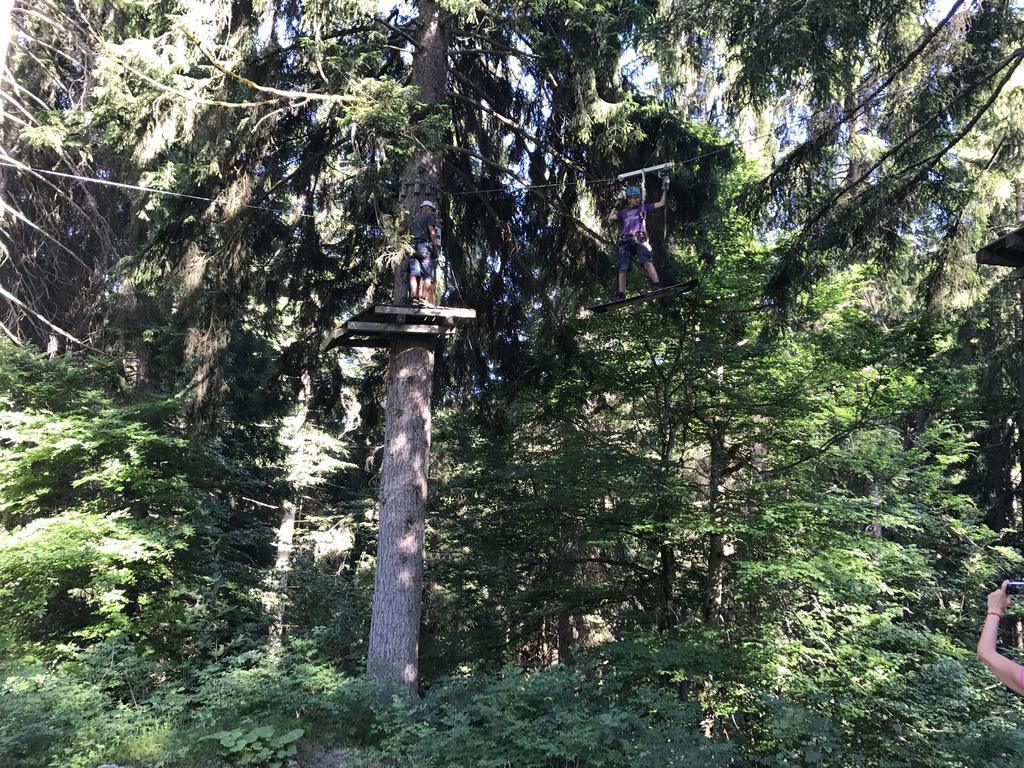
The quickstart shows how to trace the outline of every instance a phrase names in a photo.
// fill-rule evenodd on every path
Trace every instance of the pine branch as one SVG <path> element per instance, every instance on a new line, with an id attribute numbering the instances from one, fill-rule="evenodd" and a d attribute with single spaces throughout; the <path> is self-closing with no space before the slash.
<path id="1" fill-rule="evenodd" d="M 820 221 L 842 197 L 868 180 L 873 172 L 877 170 L 888 160 L 908 145 L 928 128 L 933 121 L 944 114 L 956 103 L 976 89 L 1015 60 L 1019 61 L 1024 54 L 1024 46 L 1005 57 L 996 69 L 960 89 L 954 97 L 921 123 L 918 127 L 888 149 L 861 175 L 845 184 L 829 196 L 802 225 L 802 229 L 805 234 L 809 228 Z M 969 123 L 972 127 L 978 120 L 974 119 Z"/>
<path id="2" fill-rule="evenodd" d="M 550 317 L 556 315 L 548 292 L 544 291 L 529 267 L 519 254 L 519 248 L 511 231 L 506 223 L 503 229 L 505 237 L 508 255 L 514 260 L 521 272 L 533 289 L 536 296 L 540 298 Z M 452 164 L 451 167 L 469 188 L 476 194 L 494 222 L 503 222 L 503 218 L 499 215 L 485 195 L 481 195 L 473 179 L 460 168 Z"/>
<path id="3" fill-rule="evenodd" d="M 594 231 L 573 213 L 565 208 L 559 203 L 554 202 L 546 195 L 512 169 L 466 148 L 455 146 L 450 146 L 446 149 L 469 156 L 495 168 L 516 181 L 530 194 L 535 194 L 551 207 L 558 210 L 568 218 L 572 220 L 587 234 L 595 240 L 610 247 L 617 246 L 615 242 Z M 566 182 L 567 187 L 571 182 Z"/>
<path id="4" fill-rule="evenodd" d="M 227 76 L 258 92 L 271 94 L 280 98 L 285 98 L 293 100 L 307 100 L 349 104 L 362 104 L 368 98 L 343 94 L 325 94 L 312 92 L 280 89 L 261 85 L 252 80 L 229 69 L 220 63 L 216 58 L 206 51 L 197 37 L 184 27 L 180 27 L 180 31 L 189 41 L 193 43 L 213 67 Z"/>
<path id="5" fill-rule="evenodd" d="M 548 152 L 554 157 L 577 172 L 582 172 L 585 168 L 570 159 L 534 134 L 521 127 L 519 123 L 508 117 L 485 105 L 481 102 L 463 94 L 453 91 L 448 91 L 449 95 L 473 106 L 482 111 L 491 115 L 518 135 Z M 454 72 L 456 78 L 471 87 L 479 93 L 479 89 L 467 78 L 458 72 Z"/>
<path id="6" fill-rule="evenodd" d="M 233 109 L 247 109 L 280 103 L 283 97 L 251 102 L 230 102 L 202 97 L 159 82 L 112 53 L 108 47 L 103 52 L 110 59 L 132 74 L 159 90 L 179 97 L 193 103 L 211 106 L 215 106 Z"/>
<path id="7" fill-rule="evenodd" d="M 56 332 L 79 345 L 90 350 L 100 352 L 88 344 L 80 340 L 55 324 L 23 302 L 1 285 L 0 286 L 0 296 L 6 299 L 11 303 L 20 307 L 35 317 L 41 322 Z"/>
<path id="8" fill-rule="evenodd" d="M 878 85 L 872 87 L 872 91 L 853 106 L 844 109 L 832 125 L 822 129 L 782 159 L 769 176 L 770 180 L 789 172 L 792 166 L 802 161 L 813 149 L 822 145 L 826 139 L 855 117 L 884 91 L 930 44 L 942 29 L 948 25 L 965 0 L 956 0 L 947 14 L 931 32 L 923 37 L 918 44 L 902 61 L 889 71 Z"/>
<path id="9" fill-rule="evenodd" d="M 1016 69 L 1024 58 L 1024 49 L 1019 49 L 1017 56 L 1017 64 L 1010 67 L 1002 79 L 989 96 L 985 102 L 964 127 L 943 147 L 932 155 L 897 172 L 896 175 L 902 175 L 910 172 L 922 165 L 926 166 L 919 172 L 923 174 L 930 170 L 954 147 L 968 134 L 982 117 L 987 113 L 1012 77 L 1015 73 Z"/>

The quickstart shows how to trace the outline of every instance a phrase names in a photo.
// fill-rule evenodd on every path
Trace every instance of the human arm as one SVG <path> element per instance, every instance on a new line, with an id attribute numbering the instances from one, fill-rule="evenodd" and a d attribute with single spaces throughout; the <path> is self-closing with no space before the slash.
<path id="1" fill-rule="evenodd" d="M 1005 590 L 1008 583 L 1004 581 L 1001 587 L 988 596 L 988 611 L 977 648 L 977 656 L 993 673 L 1001 682 L 1016 693 L 1024 695 L 1024 683 L 1021 678 L 1024 668 L 999 653 L 997 649 L 997 639 L 1000 617 L 1011 601 Z"/>
<path id="2" fill-rule="evenodd" d="M 609 222 L 614 222 L 619 220 L 619 210 L 615 206 L 609 214 L 606 220 Z"/>
<path id="3" fill-rule="evenodd" d="M 669 186 L 669 177 L 665 175 L 662 185 L 662 195 L 659 201 L 654 204 L 654 209 L 659 209 L 665 207 L 667 203 L 667 193 Z"/>
<path id="4" fill-rule="evenodd" d="M 432 252 L 436 259 L 440 253 L 440 244 L 438 232 L 438 227 L 434 224 L 429 224 L 428 229 L 432 246 Z"/>

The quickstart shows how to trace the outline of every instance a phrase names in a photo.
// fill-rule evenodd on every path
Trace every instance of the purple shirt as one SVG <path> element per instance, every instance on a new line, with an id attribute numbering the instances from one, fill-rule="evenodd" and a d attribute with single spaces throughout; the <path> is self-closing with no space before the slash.
<path id="1" fill-rule="evenodd" d="M 644 219 L 646 215 L 656 210 L 655 204 L 644 204 L 634 207 L 621 209 L 617 211 L 617 215 L 623 224 L 623 235 L 636 234 L 645 232 Z"/>

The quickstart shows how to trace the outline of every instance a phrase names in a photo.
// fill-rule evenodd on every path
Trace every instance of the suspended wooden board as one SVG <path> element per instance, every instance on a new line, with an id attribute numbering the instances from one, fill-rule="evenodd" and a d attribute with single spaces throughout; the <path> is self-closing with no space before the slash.
<path id="1" fill-rule="evenodd" d="M 686 282 L 629 297 L 622 300 L 591 306 L 589 310 L 596 313 L 601 313 L 645 302 L 664 299 L 689 292 L 698 286 L 699 280 L 693 279 Z"/>
<path id="2" fill-rule="evenodd" d="M 1024 227 L 1008 233 L 984 246 L 976 254 L 976 262 L 980 264 L 1010 267 L 1016 267 L 1017 271 L 1012 277 L 1024 277 Z"/>
<path id="3" fill-rule="evenodd" d="M 389 347 L 394 336 L 437 338 L 444 338 L 460 323 L 468 322 L 476 317 L 476 310 L 459 307 L 425 307 L 390 305 L 375 305 L 357 314 L 326 335 L 321 347 L 321 352 L 326 352 L 338 347 Z"/>

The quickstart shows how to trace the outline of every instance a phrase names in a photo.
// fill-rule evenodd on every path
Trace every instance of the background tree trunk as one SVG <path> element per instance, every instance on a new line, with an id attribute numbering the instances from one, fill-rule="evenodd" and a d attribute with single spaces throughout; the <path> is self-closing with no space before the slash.
<path id="1" fill-rule="evenodd" d="M 0 148 L 6 152 L 7 144 L 5 134 L 5 100 L 2 95 L 6 90 L 6 82 L 8 75 L 7 61 L 10 43 L 11 23 L 13 0 L 0 0 Z M 5 168 L 0 167 L 0 220 L 6 215 L 6 201 Z M 4 243 L 0 240 L 0 257 L 4 254 L 6 250 Z"/>
<path id="2" fill-rule="evenodd" d="M 282 504 L 282 518 L 278 533 L 276 544 L 275 572 L 276 588 L 270 610 L 271 619 L 270 640 L 270 651 L 275 654 L 280 651 L 284 632 L 284 612 L 289 573 L 294 543 L 294 536 L 297 513 L 296 504 L 286 500 Z"/>
<path id="3" fill-rule="evenodd" d="M 705 621 L 712 625 L 722 624 L 723 616 L 724 584 L 724 571 L 727 553 L 724 533 L 714 532 L 709 535 L 707 584 L 705 596 Z M 721 480 L 722 446 L 723 438 L 718 423 L 713 423 L 710 432 L 710 446 L 708 492 L 708 505 L 712 523 L 717 525 L 719 486 Z"/>

